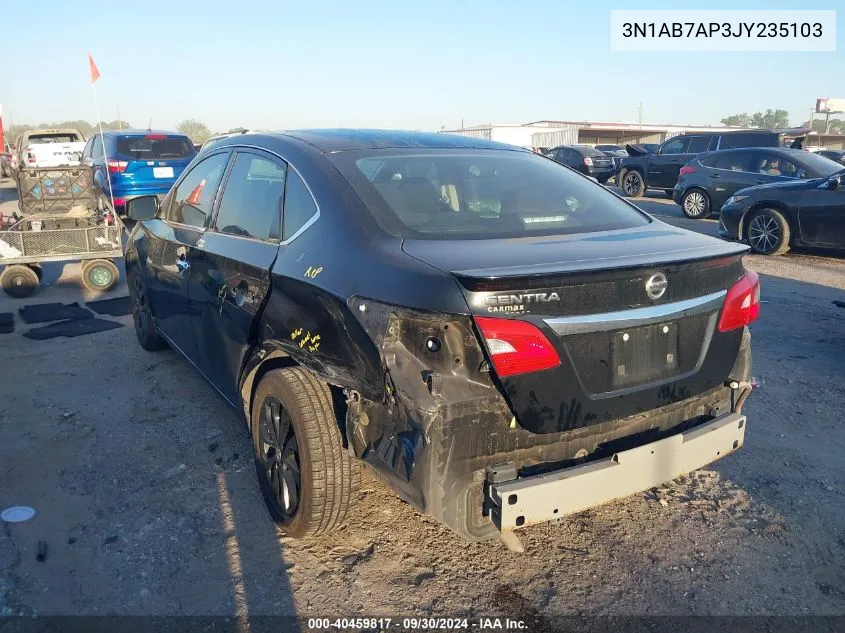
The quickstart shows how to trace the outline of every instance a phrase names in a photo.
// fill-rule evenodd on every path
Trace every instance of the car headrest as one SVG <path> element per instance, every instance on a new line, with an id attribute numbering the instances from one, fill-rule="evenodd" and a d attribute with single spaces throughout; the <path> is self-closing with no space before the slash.
<path id="1" fill-rule="evenodd" d="M 408 178 L 402 180 L 399 186 L 399 190 L 404 209 L 409 213 L 429 215 L 439 213 L 441 209 L 440 197 L 436 189 L 428 179 L 424 178 Z"/>

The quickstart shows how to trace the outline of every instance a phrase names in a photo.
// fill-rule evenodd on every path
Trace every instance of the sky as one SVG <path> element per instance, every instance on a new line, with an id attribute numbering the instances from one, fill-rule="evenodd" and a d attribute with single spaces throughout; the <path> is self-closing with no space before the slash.
<path id="1" fill-rule="evenodd" d="M 256 129 L 290 129 L 306 127 L 377 127 L 433 130 L 488 123 L 521 123 L 543 119 L 636 122 L 641 102 L 644 123 L 716 124 L 727 115 L 771 108 L 788 110 L 793 125 L 805 121 L 817 97 L 845 97 L 845 7 L 840 0 L 697 2 L 573 2 L 562 0 L 446 0 L 270 1 L 168 0 L 78 2 L 66 1 L 5 2 L 2 11 L 4 63 L 0 67 L 0 95 L 5 125 L 97 119 L 86 57 L 90 50 L 102 75 L 96 86 L 103 120 L 122 118 L 137 126 L 170 129 L 183 119 L 194 118 L 218 132 L 241 126 Z M 610 51 L 610 10 L 615 9 L 837 9 L 838 52 L 714 53 L 623 53 Z"/>

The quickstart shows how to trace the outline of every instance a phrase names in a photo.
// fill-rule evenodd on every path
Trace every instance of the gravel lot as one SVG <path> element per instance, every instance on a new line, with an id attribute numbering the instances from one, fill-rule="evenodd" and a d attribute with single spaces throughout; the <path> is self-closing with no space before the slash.
<path id="1" fill-rule="evenodd" d="M 172 352 L 146 353 L 137 345 L 130 317 L 111 318 L 127 327 L 93 335 L 40 341 L 25 340 L 17 309 L 31 303 L 86 301 L 77 264 L 44 266 L 46 286 L 27 301 L 0 296 L 0 312 L 16 313 L 15 333 L 0 336 L 0 508 L 20 504 L 35 507 L 38 515 L 28 523 L 0 525 L 0 614 L 178 614 L 335 616 L 497 614 L 527 618 L 538 630 L 553 630 L 552 619 L 559 614 L 814 614 L 845 615 L 845 372 L 845 311 L 831 302 L 845 299 L 845 259 L 842 255 L 800 253 L 778 258 L 748 257 L 746 264 L 761 274 L 764 305 L 754 333 L 754 373 L 762 384 L 746 403 L 749 425 L 744 449 L 706 469 L 654 491 L 521 532 L 527 553 L 512 555 L 497 541 L 470 545 L 398 500 L 385 486 L 366 475 L 352 521 L 342 532 L 302 543 L 280 538 L 265 512 L 255 478 L 246 428 L 200 377 Z M 716 221 L 690 222 L 660 193 L 641 202 L 643 208 L 672 223 L 715 235 Z M 1 211 L 14 205 L 10 180 L 0 188 Z M 35 560 L 38 540 L 48 543 L 46 561 Z M 124 284 L 109 296 L 127 294 Z"/>

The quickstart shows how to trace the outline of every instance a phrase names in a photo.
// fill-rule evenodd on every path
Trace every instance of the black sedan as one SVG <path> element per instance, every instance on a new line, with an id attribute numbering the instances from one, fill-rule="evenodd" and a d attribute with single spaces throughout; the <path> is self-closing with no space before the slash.
<path id="1" fill-rule="evenodd" d="M 653 486 L 733 452 L 742 445 L 746 424 L 740 407 L 750 390 L 750 323 L 759 315 L 759 281 L 742 263 L 745 247 L 663 224 L 597 184 L 537 154 L 511 146 L 444 134 L 320 130 L 230 136 L 198 155 L 162 202 L 151 196 L 131 200 L 126 211 L 137 222 L 126 243 L 125 262 L 137 337 L 143 349 L 177 349 L 245 420 L 252 437 L 258 481 L 271 516 L 288 536 L 300 537 L 327 532 L 348 518 L 361 462 L 376 471 L 404 499 L 471 540 L 499 535 L 514 547 L 513 529 L 556 518 Z"/>
<path id="2" fill-rule="evenodd" d="M 776 255 L 785 253 L 793 246 L 807 246 L 827 248 L 845 248 L 845 168 L 828 177 L 805 180 L 795 180 L 754 187 L 741 190 L 732 196 L 721 209 L 719 233 L 726 239 L 746 241 L 755 253 Z"/>
<path id="3" fill-rule="evenodd" d="M 815 153 L 824 157 L 839 163 L 845 166 L 845 150 L 820 150 Z"/>
<path id="4" fill-rule="evenodd" d="M 739 190 L 753 186 L 788 181 L 828 177 L 843 167 L 821 156 L 796 149 L 772 148 L 747 148 L 712 152 L 699 155 L 680 169 L 678 182 L 673 189 L 673 200 L 681 205 L 683 213 L 691 219 L 705 219 L 713 212 L 717 212 L 726 201 Z"/>
<path id="5" fill-rule="evenodd" d="M 616 170 L 614 159 L 604 152 L 585 145 L 570 145 L 556 148 L 550 151 L 547 156 L 558 162 L 595 179 L 602 183 L 606 183 L 615 176 Z"/>

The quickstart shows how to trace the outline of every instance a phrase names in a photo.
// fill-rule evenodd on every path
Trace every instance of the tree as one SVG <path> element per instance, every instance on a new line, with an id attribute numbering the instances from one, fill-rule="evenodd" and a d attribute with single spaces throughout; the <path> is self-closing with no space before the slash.
<path id="1" fill-rule="evenodd" d="M 754 127 L 761 128 L 785 128 L 789 127 L 788 111 L 779 109 L 775 110 L 768 109 L 764 112 L 756 112 L 752 117 L 751 122 Z"/>
<path id="2" fill-rule="evenodd" d="M 729 116 L 721 119 L 721 123 L 726 126 L 749 127 L 751 120 L 751 116 L 746 113 L 742 113 Z"/>
<path id="3" fill-rule="evenodd" d="M 188 119 L 180 122 L 176 127 L 176 130 L 186 135 L 195 143 L 202 144 L 212 136 L 213 136 L 213 132 L 203 123 L 194 119 Z"/>
<path id="4" fill-rule="evenodd" d="M 750 115 L 746 113 L 735 114 L 721 119 L 721 123 L 726 126 L 731 126 L 761 128 L 771 129 L 776 128 L 785 128 L 789 127 L 789 119 L 787 110 L 775 109 L 777 110 L 768 109 L 764 112 L 760 111 Z"/>

